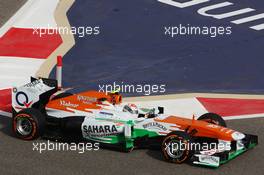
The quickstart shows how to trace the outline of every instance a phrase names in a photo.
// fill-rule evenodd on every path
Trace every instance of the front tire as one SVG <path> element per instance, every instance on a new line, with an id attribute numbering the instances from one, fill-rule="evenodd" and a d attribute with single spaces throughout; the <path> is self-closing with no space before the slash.
<path id="1" fill-rule="evenodd" d="M 204 114 L 197 119 L 198 120 L 206 121 L 206 122 L 210 123 L 224 127 L 226 127 L 227 126 L 225 121 L 220 115 L 213 113 L 207 113 L 205 114 Z"/>
<path id="2" fill-rule="evenodd" d="M 179 131 L 174 131 L 166 136 L 163 141 L 162 144 L 162 153 L 165 159 L 166 160 L 173 163 L 180 164 L 188 161 L 192 156 L 192 151 L 190 148 L 192 141 L 192 140 L 189 134 L 185 132 Z"/>
<path id="3" fill-rule="evenodd" d="M 27 108 L 29 109 L 24 109 L 14 116 L 12 120 L 13 126 L 13 131 L 16 137 L 21 139 L 24 140 L 34 140 L 42 136 L 43 136 L 45 129 L 45 119 L 41 112 L 39 110 L 32 108 Z"/>

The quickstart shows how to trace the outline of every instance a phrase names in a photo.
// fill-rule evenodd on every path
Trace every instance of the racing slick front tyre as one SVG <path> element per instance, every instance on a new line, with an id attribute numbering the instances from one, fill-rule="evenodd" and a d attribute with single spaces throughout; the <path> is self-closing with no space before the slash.
<path id="1" fill-rule="evenodd" d="M 204 114 L 197 119 L 198 120 L 206 121 L 206 122 L 221 126 L 225 127 L 227 126 L 225 121 L 220 115 L 213 113 L 208 113 Z"/>
<path id="2" fill-rule="evenodd" d="M 192 141 L 192 139 L 188 133 L 181 131 L 175 131 L 170 133 L 169 133 L 164 139 L 162 143 L 162 152 L 163 156 L 165 159 L 166 160 L 173 163 L 180 164 L 186 162 L 192 157 L 193 153 L 193 152 L 190 148 Z"/>
<path id="3" fill-rule="evenodd" d="M 13 131 L 16 137 L 21 139 L 24 140 L 33 140 L 43 136 L 45 128 L 45 119 L 41 112 L 39 110 L 32 108 L 27 108 L 29 109 L 24 109 L 14 116 L 13 117 L 12 121 L 13 127 Z"/>

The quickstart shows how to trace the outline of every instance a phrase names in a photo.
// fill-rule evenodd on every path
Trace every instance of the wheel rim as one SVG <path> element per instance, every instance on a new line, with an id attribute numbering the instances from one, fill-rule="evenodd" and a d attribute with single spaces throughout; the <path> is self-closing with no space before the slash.
<path id="1" fill-rule="evenodd" d="M 17 121 L 16 127 L 18 132 L 23 136 L 28 136 L 32 131 L 32 124 L 30 120 L 28 118 L 22 117 L 23 118 L 18 118 Z"/>
<path id="2" fill-rule="evenodd" d="M 169 142 L 168 143 L 169 146 L 166 149 L 167 154 L 172 158 L 175 159 L 177 159 L 183 156 L 185 150 L 180 148 L 182 147 L 180 146 L 182 146 L 179 140 L 173 140 Z"/>

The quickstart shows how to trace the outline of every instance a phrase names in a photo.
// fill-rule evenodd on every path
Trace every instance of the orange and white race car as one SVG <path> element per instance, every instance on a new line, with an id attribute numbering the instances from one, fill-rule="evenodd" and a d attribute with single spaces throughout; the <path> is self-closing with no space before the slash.
<path id="1" fill-rule="evenodd" d="M 197 119 L 188 119 L 164 114 L 164 109 L 159 107 L 148 109 L 135 105 L 137 104 L 123 103 L 121 95 L 117 93 L 106 93 L 94 91 L 88 91 L 75 94 L 71 94 L 67 92 L 58 90 L 57 81 L 49 79 L 32 79 L 31 83 L 25 85 L 21 87 L 16 87 L 12 89 L 13 126 L 13 130 L 17 138 L 25 140 L 32 140 L 41 137 L 65 137 L 74 139 L 78 138 L 111 145 L 118 145 L 124 150 L 129 152 L 135 148 L 140 147 L 146 147 L 150 145 L 157 145 L 161 148 L 164 158 L 168 161 L 179 164 L 185 162 L 189 162 L 193 164 L 217 167 L 230 160 L 258 144 L 258 140 L 257 136 L 242 133 L 226 127 L 226 123 L 219 115 L 212 113 L 208 113 L 201 116 Z"/>

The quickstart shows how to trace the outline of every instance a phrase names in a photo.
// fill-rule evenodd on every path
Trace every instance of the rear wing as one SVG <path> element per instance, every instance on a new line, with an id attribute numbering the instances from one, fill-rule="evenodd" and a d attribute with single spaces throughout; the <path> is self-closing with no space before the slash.
<path id="1" fill-rule="evenodd" d="M 31 77 L 31 81 L 28 84 L 18 87 L 0 89 L 0 115 L 12 117 L 11 116 L 12 111 L 18 112 L 26 107 L 31 107 L 35 103 L 34 107 L 37 107 L 36 102 L 39 106 L 40 102 L 39 96 L 41 95 L 41 102 L 42 104 L 46 104 L 51 96 L 59 90 L 62 90 L 62 57 L 58 55 L 57 59 L 56 80 L 52 79 L 44 78 L 36 79 L 38 78 Z M 52 89 L 46 88 L 44 87 L 46 86 L 51 88 Z M 29 98 L 33 99 L 32 103 Z M 18 95 L 16 94 L 20 92 Z"/>
<path id="2" fill-rule="evenodd" d="M 52 95 L 57 92 L 58 88 L 57 80 L 43 78 L 39 79 L 32 78 L 30 83 L 20 87 L 14 87 L 12 90 L 12 106 L 13 112 L 18 112 L 24 109 L 32 107 L 33 108 L 39 108 L 47 104 L 51 96 Z"/>
<path id="3" fill-rule="evenodd" d="M 72 34 L 66 35 L 59 32 L 60 26 L 67 27 L 69 30 L 71 28 L 68 22 L 66 13 L 74 2 L 74 0 L 28 0 L 0 29 L 0 116 L 7 116 L 11 117 L 12 109 L 12 91 L 14 86 L 20 86 L 27 83 L 30 76 L 39 77 L 49 77 L 50 73 L 54 67 L 56 62 L 56 55 L 64 55 L 75 43 L 74 37 Z M 49 34 L 50 29 L 59 30 Z M 61 71 L 57 73 L 60 77 Z M 61 88 L 61 78 L 59 82 Z M 45 32 L 45 34 L 40 34 L 41 32 Z"/>

